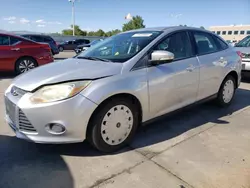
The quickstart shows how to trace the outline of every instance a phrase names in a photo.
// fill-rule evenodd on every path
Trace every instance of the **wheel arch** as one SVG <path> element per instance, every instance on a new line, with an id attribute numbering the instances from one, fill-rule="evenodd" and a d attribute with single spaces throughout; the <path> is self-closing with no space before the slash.
<path id="1" fill-rule="evenodd" d="M 14 68 L 16 69 L 17 62 L 22 59 L 27 58 L 29 58 L 35 61 L 35 62 L 38 66 L 38 63 L 36 59 L 34 57 L 30 56 L 22 56 L 20 57 L 16 60 L 14 65 L 15 67 Z"/>
<path id="2" fill-rule="evenodd" d="M 102 106 L 106 104 L 106 103 L 112 99 L 117 98 L 126 98 L 131 100 L 134 105 L 136 105 L 137 108 L 139 112 L 139 121 L 141 125 L 143 115 L 143 111 L 141 103 L 138 98 L 134 95 L 129 93 L 117 93 L 119 94 L 115 94 L 111 96 L 110 96 L 102 101 L 96 108 L 93 112 L 90 117 L 87 125 L 87 129 L 85 137 L 87 138 L 89 134 L 89 133 L 91 130 L 90 122 L 91 122 L 95 114 L 100 110 Z"/>
<path id="3" fill-rule="evenodd" d="M 236 86 L 234 87 L 238 88 L 239 86 L 239 85 L 238 81 L 239 77 L 236 71 L 232 70 L 234 71 L 230 71 L 225 77 L 223 81 L 230 75 L 231 76 L 235 79 L 235 82 Z"/>

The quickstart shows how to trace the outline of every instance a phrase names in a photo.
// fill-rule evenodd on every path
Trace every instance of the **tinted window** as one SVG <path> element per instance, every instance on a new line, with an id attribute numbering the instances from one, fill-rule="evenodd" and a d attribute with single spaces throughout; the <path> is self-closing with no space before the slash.
<path id="1" fill-rule="evenodd" d="M 40 36 L 30 36 L 30 39 L 37 42 L 44 42 L 44 38 Z"/>
<path id="2" fill-rule="evenodd" d="M 159 44 L 157 46 L 154 50 L 165 50 L 173 53 L 175 57 L 175 59 L 187 58 L 192 56 L 193 55 L 192 51 L 192 47 L 188 36 L 187 32 L 181 32 L 172 35 L 168 37 L 163 41 Z"/>
<path id="3" fill-rule="evenodd" d="M 250 30 L 248 30 L 247 33 L 247 35 L 250 35 Z"/>
<path id="4" fill-rule="evenodd" d="M 226 31 L 222 31 L 222 35 L 226 35 Z"/>
<path id="5" fill-rule="evenodd" d="M 239 31 L 234 31 L 234 34 L 237 35 L 238 35 Z"/>
<path id="6" fill-rule="evenodd" d="M 245 34 L 245 31 L 240 31 L 240 34 L 243 35 Z"/>
<path id="7" fill-rule="evenodd" d="M 218 48 L 213 38 L 213 36 L 207 33 L 199 32 L 194 32 L 194 36 L 197 47 L 198 53 L 200 55 L 214 52 L 218 51 Z"/>
<path id="8" fill-rule="evenodd" d="M 232 35 L 232 31 L 228 31 L 228 35 Z"/>
<path id="9" fill-rule="evenodd" d="M 44 42 L 53 42 L 53 39 L 49 37 L 44 37 Z"/>
<path id="10" fill-rule="evenodd" d="M 74 44 L 74 41 L 68 41 L 67 44 Z"/>
<path id="11" fill-rule="evenodd" d="M 13 45 L 19 42 L 21 40 L 19 39 L 14 37 L 10 37 L 10 45 Z"/>
<path id="12" fill-rule="evenodd" d="M 221 50 L 227 49 L 228 47 L 227 43 L 220 39 L 221 38 L 215 37 L 214 38 L 215 42 L 216 41 L 218 49 Z"/>
<path id="13" fill-rule="evenodd" d="M 240 42 L 235 45 L 237 47 L 250 47 L 250 36 L 248 36 L 246 37 L 240 41 Z"/>
<path id="14" fill-rule="evenodd" d="M 1 46 L 6 45 L 4 46 L 9 45 L 9 37 L 7 36 L 3 36 L 5 35 L 1 36 L 0 34 L 0 44 Z"/>
<path id="15" fill-rule="evenodd" d="M 217 31 L 217 35 L 220 35 L 221 33 L 221 31 Z"/>

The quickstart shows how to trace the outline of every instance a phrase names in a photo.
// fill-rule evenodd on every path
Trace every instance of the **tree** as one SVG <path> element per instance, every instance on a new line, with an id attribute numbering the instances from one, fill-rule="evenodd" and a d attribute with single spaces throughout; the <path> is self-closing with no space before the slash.
<path id="1" fill-rule="evenodd" d="M 138 16 L 132 17 L 132 21 L 131 19 L 128 23 L 124 24 L 122 29 L 123 31 L 127 31 L 135 29 L 145 28 L 144 21 L 142 18 L 143 17 L 136 15 Z"/>
<path id="2" fill-rule="evenodd" d="M 82 31 L 78 25 L 75 25 L 74 29 L 75 27 L 75 35 L 80 36 L 86 36 L 87 34 L 87 32 L 86 31 Z M 73 29 L 66 29 L 62 31 L 63 35 L 73 35 Z M 73 28 L 72 24 L 71 27 L 72 28 Z"/>
<path id="3" fill-rule="evenodd" d="M 94 36 L 106 36 L 105 32 L 101 29 L 100 29 L 94 33 L 97 34 Z"/>
<path id="4" fill-rule="evenodd" d="M 201 29 L 205 29 L 205 27 L 201 26 L 200 27 Z"/>
<path id="5" fill-rule="evenodd" d="M 113 30 L 106 32 L 106 36 L 109 37 L 117 34 L 121 32 L 122 31 L 118 29 L 114 29 L 116 30 Z"/>

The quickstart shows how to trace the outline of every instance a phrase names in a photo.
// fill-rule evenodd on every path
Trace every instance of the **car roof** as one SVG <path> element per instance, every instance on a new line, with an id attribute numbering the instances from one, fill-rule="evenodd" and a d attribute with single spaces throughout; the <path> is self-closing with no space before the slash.
<path id="1" fill-rule="evenodd" d="M 168 27 L 152 27 L 133 30 L 127 31 L 128 32 L 143 31 L 157 31 L 170 32 L 182 30 L 189 30 L 202 31 L 213 33 L 209 31 L 201 28 L 192 27 L 184 26 L 170 26 Z"/>

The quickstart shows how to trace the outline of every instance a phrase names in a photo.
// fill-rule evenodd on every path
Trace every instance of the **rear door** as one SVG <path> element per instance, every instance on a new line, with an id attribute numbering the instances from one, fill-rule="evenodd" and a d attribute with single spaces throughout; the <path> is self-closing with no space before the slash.
<path id="1" fill-rule="evenodd" d="M 15 66 L 15 61 L 19 58 L 20 52 L 20 48 L 16 47 L 16 43 L 17 44 L 21 41 L 17 38 L 8 36 L 9 35 L 1 35 L 0 33 L 0 70 L 11 71 L 13 71 Z"/>
<path id="2" fill-rule="evenodd" d="M 197 54 L 200 64 L 200 81 L 198 94 L 197 99 L 198 100 L 204 99 L 217 93 L 222 81 L 223 70 L 227 63 L 227 58 L 223 49 L 220 48 L 217 42 L 214 37 L 214 35 L 206 32 L 198 31 L 193 31 L 192 34 L 194 42 L 196 46 Z"/>

